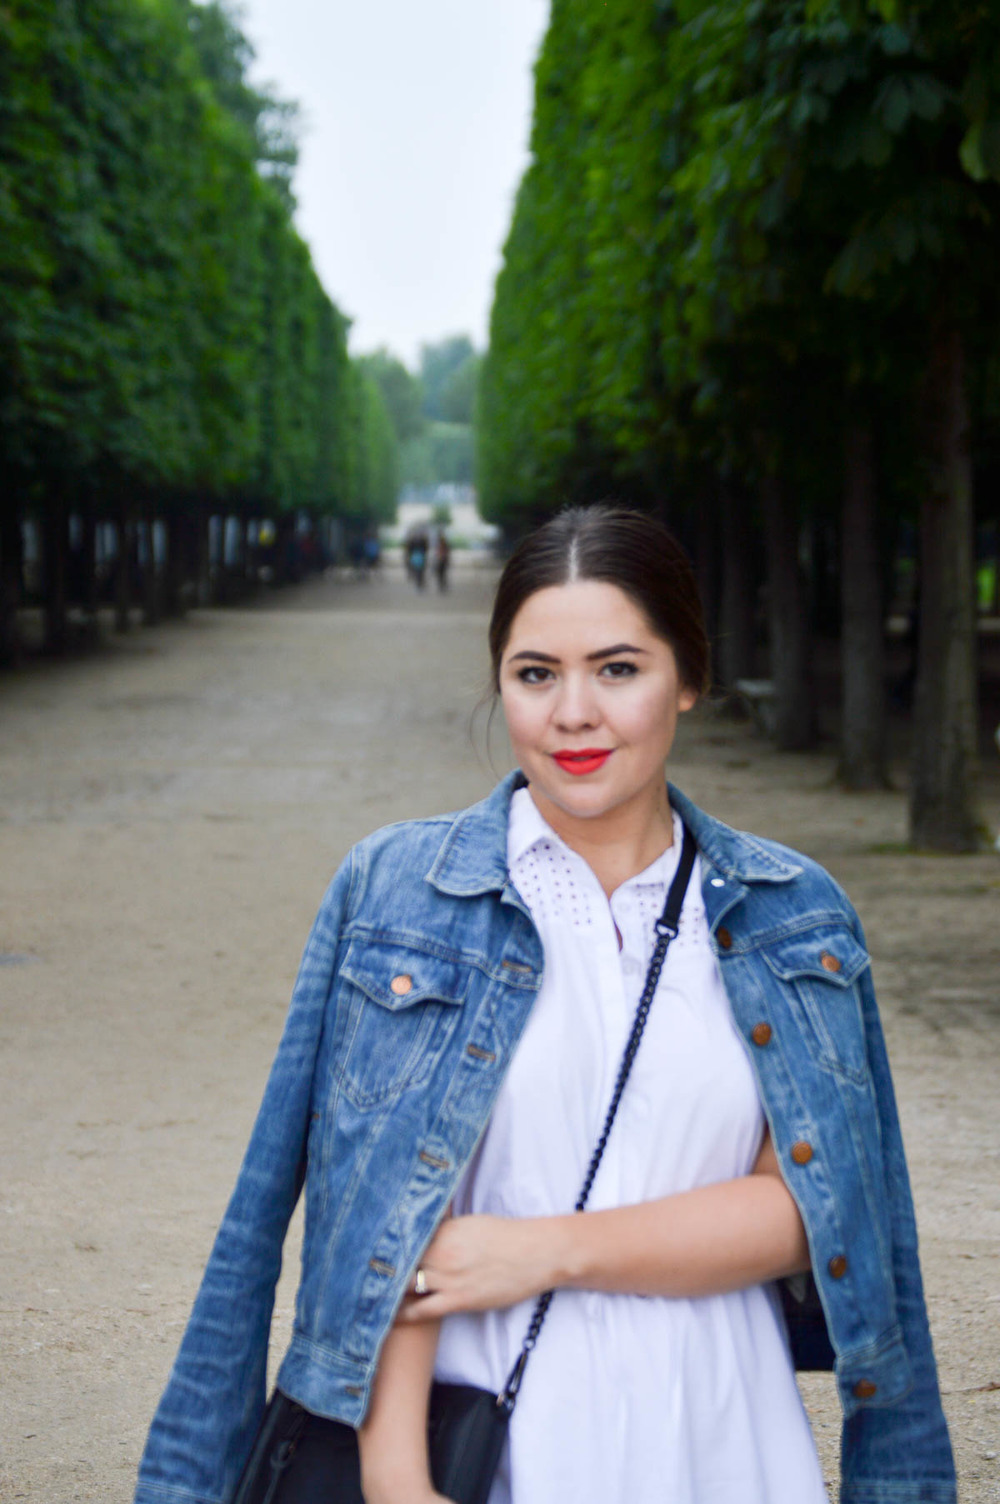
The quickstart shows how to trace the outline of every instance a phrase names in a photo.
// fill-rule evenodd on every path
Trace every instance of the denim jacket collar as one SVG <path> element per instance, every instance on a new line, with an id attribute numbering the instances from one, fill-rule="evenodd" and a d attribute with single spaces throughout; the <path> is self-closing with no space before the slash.
<path id="1" fill-rule="evenodd" d="M 701 810 L 673 785 L 668 783 L 669 801 L 694 834 L 703 864 L 710 865 L 727 878 L 744 883 L 764 882 L 779 883 L 789 881 L 801 875 L 805 869 L 801 864 L 777 855 L 771 842 L 766 846 L 754 836 L 735 830 Z"/>
<path id="2" fill-rule="evenodd" d="M 510 801 L 514 791 L 527 781 L 519 768 L 505 777 L 488 797 L 455 818 L 425 879 L 440 892 L 460 897 L 471 897 L 505 889 L 509 882 L 507 866 L 507 831 Z M 691 828 L 704 863 L 728 878 L 740 883 L 787 882 L 802 874 L 803 866 L 783 858 L 750 835 L 736 831 L 704 813 L 672 784 L 667 784 L 671 805 Z"/>
<path id="3" fill-rule="evenodd" d="M 510 802 L 515 789 L 527 782 L 518 768 L 505 777 L 485 799 L 455 817 L 425 879 L 440 892 L 459 897 L 472 897 L 504 889 L 509 883 L 507 860 L 507 832 Z"/>

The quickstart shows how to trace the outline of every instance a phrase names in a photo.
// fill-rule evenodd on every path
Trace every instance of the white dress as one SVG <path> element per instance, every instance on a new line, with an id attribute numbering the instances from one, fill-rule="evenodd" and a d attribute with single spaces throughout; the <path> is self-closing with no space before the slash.
<path id="1" fill-rule="evenodd" d="M 772 1286 L 756 1286 L 739 1292 L 697 1299 L 673 1299 L 559 1290 L 527 1368 L 490 1504 L 827 1504 L 811 1430 L 796 1387 L 782 1315 Z M 510 873 L 541 935 L 546 960 L 542 986 L 481 1142 L 456 1195 L 454 1212 L 526 1217 L 571 1211 L 604 1117 L 653 947 L 653 929 L 679 858 L 681 826 L 675 815 L 675 844 L 645 871 L 618 887 L 609 903 L 591 869 L 546 824 L 525 788 L 513 797 L 508 835 Z M 748 1173 L 760 1149 L 764 1120 L 749 1063 L 733 1024 L 708 934 L 696 862 L 681 919 L 588 1207 L 596 1209 L 634 1203 Z M 443 1323 L 436 1364 L 437 1378 L 499 1389 L 520 1348 L 533 1304 L 529 1301 L 512 1309 L 450 1317 Z"/>

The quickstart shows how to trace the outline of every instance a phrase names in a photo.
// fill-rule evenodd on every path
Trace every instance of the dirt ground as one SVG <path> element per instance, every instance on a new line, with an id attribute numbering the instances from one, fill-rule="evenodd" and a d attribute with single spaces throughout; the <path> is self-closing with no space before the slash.
<path id="1" fill-rule="evenodd" d="M 251 1124 L 309 924 L 327 881 L 351 841 L 392 819 L 458 807 L 481 796 L 508 765 L 502 735 L 495 729 L 492 768 L 483 750 L 485 716 L 470 741 L 469 717 L 484 686 L 489 575 L 460 568 L 449 596 L 416 596 L 398 574 L 374 583 L 325 578 L 250 610 L 194 613 L 183 622 L 109 641 L 96 657 L 37 666 L 0 680 L 0 1371 L 0 1499 L 128 1504 L 145 1429 L 165 1378 Z M 719 817 L 799 846 L 829 866 L 852 894 L 867 925 L 911 1161 L 931 1316 L 966 1504 L 1000 1501 L 1000 857 L 916 858 L 903 854 L 905 795 L 846 796 L 832 788 L 833 753 L 787 756 L 709 708 L 686 720 L 671 762 L 676 781 Z M 831 1486 L 839 1425 L 829 1377 L 804 1382 Z M 1000 758 L 984 780 L 983 808 L 994 830 L 1000 822 Z M 275 1347 L 288 1331 L 295 1256 L 279 1293 Z"/>

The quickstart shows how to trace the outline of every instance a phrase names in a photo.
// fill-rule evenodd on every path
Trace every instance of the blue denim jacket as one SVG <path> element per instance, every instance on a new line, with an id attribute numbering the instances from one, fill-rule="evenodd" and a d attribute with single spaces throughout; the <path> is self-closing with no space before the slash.
<path id="1" fill-rule="evenodd" d="M 270 1317 L 288 1221 L 304 1185 L 305 1231 L 293 1337 L 277 1377 L 281 1389 L 315 1412 L 356 1425 L 364 1415 L 379 1352 L 417 1262 L 440 1219 L 483 1130 L 541 981 L 542 943 L 506 869 L 507 815 L 518 774 L 511 774 L 486 800 L 458 814 L 381 829 L 354 848 L 329 887 L 305 949 L 284 1031 L 248 1148 L 143 1456 L 134 1504 L 228 1504 L 262 1416 Z M 805 1301 L 787 1300 L 793 1349 L 800 1366 L 834 1366 L 844 1415 L 841 1504 L 954 1504 L 956 1484 L 923 1301 L 913 1210 L 892 1088 L 861 926 L 843 892 L 817 864 L 772 842 L 735 831 L 706 815 L 672 787 L 669 797 L 698 840 L 708 921 L 736 1023 L 751 1059 L 784 1176 L 804 1218 L 814 1269 Z"/>

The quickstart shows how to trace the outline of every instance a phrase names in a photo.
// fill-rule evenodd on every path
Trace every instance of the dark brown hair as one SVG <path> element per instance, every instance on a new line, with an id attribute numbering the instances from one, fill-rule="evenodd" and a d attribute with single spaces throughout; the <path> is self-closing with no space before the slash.
<path id="1" fill-rule="evenodd" d="M 673 648 L 683 685 L 702 694 L 709 686 L 709 646 L 695 578 L 688 557 L 675 537 L 658 521 L 642 513 L 608 504 L 566 508 L 522 541 L 509 559 L 498 582 L 489 629 L 489 640 L 494 688 L 499 688 L 499 668 L 516 615 L 526 600 L 539 590 L 576 581 L 600 581 L 617 586 L 644 612 L 654 632 Z"/>

